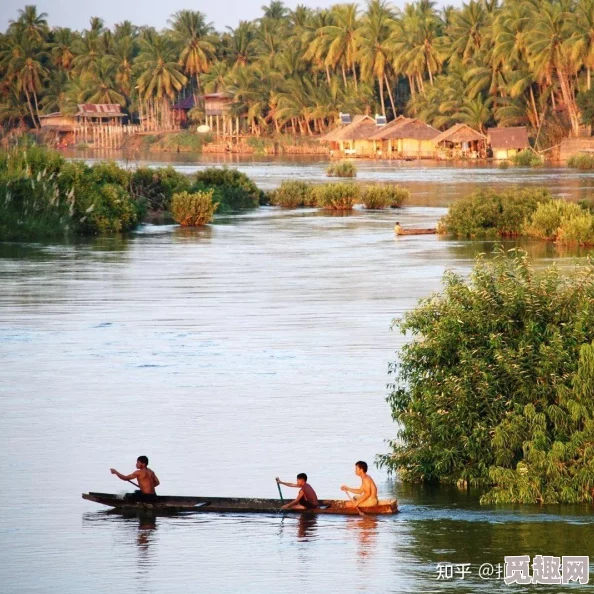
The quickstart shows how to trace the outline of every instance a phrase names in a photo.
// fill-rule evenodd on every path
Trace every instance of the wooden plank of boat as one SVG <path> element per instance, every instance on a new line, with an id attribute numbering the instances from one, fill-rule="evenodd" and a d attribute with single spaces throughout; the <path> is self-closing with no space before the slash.
<path id="1" fill-rule="evenodd" d="M 394 231 L 396 235 L 417 235 L 432 234 L 436 234 L 436 228 L 409 228 L 395 227 Z"/>
<path id="2" fill-rule="evenodd" d="M 282 505 L 279 499 L 228 498 L 210 497 L 158 496 L 147 498 L 133 494 L 122 496 L 104 493 L 90 492 L 82 495 L 83 499 L 111 507 L 121 512 L 152 512 L 171 513 L 183 511 L 194 511 L 198 513 L 278 513 Z M 329 514 L 358 515 L 357 509 L 345 506 L 346 502 L 342 500 L 320 500 L 321 507 L 313 510 L 282 510 L 288 513 L 302 513 Z M 381 500 L 377 506 L 361 508 L 366 515 L 386 515 L 398 513 L 397 500 Z"/>

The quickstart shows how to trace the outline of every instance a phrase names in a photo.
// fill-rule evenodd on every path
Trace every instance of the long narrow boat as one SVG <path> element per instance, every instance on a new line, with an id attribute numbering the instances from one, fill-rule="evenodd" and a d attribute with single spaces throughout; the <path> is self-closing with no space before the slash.
<path id="1" fill-rule="evenodd" d="M 419 235 L 434 234 L 437 232 L 436 228 L 403 228 L 395 225 L 394 231 L 397 236 Z"/>
<path id="2" fill-rule="evenodd" d="M 123 496 L 113 494 L 90 492 L 81 495 L 83 499 L 111 507 L 118 511 L 124 512 L 142 512 L 165 513 L 185 512 L 190 511 L 200 513 L 276 513 L 281 511 L 281 500 L 275 499 L 232 498 L 209 497 L 157 496 L 147 499 L 131 494 Z M 282 510 L 288 513 L 300 513 L 358 515 L 357 509 L 345 505 L 346 501 L 338 500 L 320 500 L 320 508 L 309 510 Z M 377 506 L 361 508 L 365 515 L 386 515 L 398 513 L 398 505 L 396 500 L 381 500 Z"/>

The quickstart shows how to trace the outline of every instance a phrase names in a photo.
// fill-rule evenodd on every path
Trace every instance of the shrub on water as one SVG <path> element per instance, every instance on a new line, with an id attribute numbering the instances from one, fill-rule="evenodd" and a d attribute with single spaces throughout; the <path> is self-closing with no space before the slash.
<path id="1" fill-rule="evenodd" d="M 510 165 L 510 163 L 508 160 L 504 160 L 504 161 L 499 162 L 498 167 L 500 169 L 508 169 Z"/>
<path id="2" fill-rule="evenodd" d="M 526 149 L 519 152 L 511 158 L 511 162 L 516 166 L 523 167 L 539 167 L 543 165 L 543 159 L 537 154 L 533 150 Z"/>
<path id="3" fill-rule="evenodd" d="M 248 208 L 253 208 L 259 206 L 262 193 L 250 178 L 238 170 L 225 167 L 219 168 L 208 168 L 198 173 L 195 178 L 195 184 L 191 189 L 192 192 L 208 189 L 215 189 L 216 198 L 226 210 L 238 210 Z"/>
<path id="4" fill-rule="evenodd" d="M 0 239 L 17 239 L 74 234 L 93 234 L 123 231 L 133 228 L 139 221 L 142 214 L 142 206 L 129 195 L 129 173 L 113 164 L 100 164 L 90 167 L 82 162 L 66 162 L 58 153 L 40 148 L 32 148 L 26 150 L 18 149 L 3 155 L 0 159 Z"/>
<path id="5" fill-rule="evenodd" d="M 398 352 L 398 359 L 390 368 L 395 378 L 388 401 L 398 425 L 390 451 L 379 460 L 406 481 L 458 483 L 489 488 L 481 501 L 487 503 L 526 503 L 591 502 L 594 472 L 591 462 L 591 445 L 594 441 L 594 269 L 592 263 L 563 273 L 556 267 L 535 271 L 524 252 L 513 250 L 509 252 L 498 251 L 493 259 L 479 257 L 469 278 L 448 271 L 443 278 L 443 290 L 420 301 L 416 308 L 397 321 L 401 332 L 413 337 Z"/>
<path id="6" fill-rule="evenodd" d="M 568 167 L 572 168 L 576 168 L 582 170 L 587 170 L 594 169 L 594 155 L 587 153 L 578 153 L 580 154 L 573 155 L 569 157 L 567 163 Z"/>
<path id="7" fill-rule="evenodd" d="M 594 215 L 588 211 L 581 209 L 581 212 L 572 216 L 562 218 L 557 238 L 557 243 L 565 245 L 586 245 L 590 246 L 594 245 Z"/>
<path id="8" fill-rule="evenodd" d="M 546 203 L 539 204 L 534 212 L 527 220 L 524 227 L 524 233 L 530 237 L 549 240 L 556 240 L 563 219 L 567 220 L 575 216 L 585 212 L 579 205 L 561 200 L 553 200 Z"/>
<path id="9" fill-rule="evenodd" d="M 327 167 L 326 172 L 327 176 L 332 177 L 355 177 L 357 173 L 357 169 L 354 163 L 347 161 L 339 161 L 341 162 L 332 163 Z"/>
<path id="10" fill-rule="evenodd" d="M 153 169 L 146 167 L 140 167 L 133 172 L 131 176 L 131 190 L 133 195 L 138 199 L 145 201 L 148 209 L 153 212 L 168 211 L 173 194 L 178 192 L 189 191 L 191 184 L 189 177 L 176 171 L 173 167 L 169 167 Z"/>
<path id="11" fill-rule="evenodd" d="M 213 203 L 213 191 L 198 192 L 190 193 L 186 191 L 174 194 L 171 201 L 171 212 L 174 220 L 183 226 L 202 226 L 209 223 L 218 207 L 218 203 Z"/>
<path id="12" fill-rule="evenodd" d="M 310 183 L 294 180 L 288 180 L 282 182 L 280 186 L 269 194 L 270 204 L 286 208 L 310 207 L 315 205 L 313 187 Z"/>
<path id="13" fill-rule="evenodd" d="M 352 210 L 354 204 L 358 201 L 360 194 L 360 188 L 356 184 L 347 182 L 339 182 L 335 183 L 327 183 L 314 186 L 313 194 L 316 206 L 327 209 L 338 210 Z"/>
<path id="14" fill-rule="evenodd" d="M 461 238 L 485 238 L 499 236 L 517 236 L 523 233 L 526 219 L 535 211 L 539 204 L 552 201 L 552 196 L 546 188 L 536 188 L 534 189 L 511 189 L 499 193 L 492 190 L 480 190 L 461 199 L 451 206 L 447 215 L 440 220 L 438 227 L 438 232 L 452 235 Z"/>
<path id="15" fill-rule="evenodd" d="M 401 206 L 410 196 L 410 192 L 406 189 L 391 185 L 385 184 L 371 184 L 363 187 L 361 191 L 361 201 L 367 209 L 383 209 L 388 207 L 397 208 Z"/>

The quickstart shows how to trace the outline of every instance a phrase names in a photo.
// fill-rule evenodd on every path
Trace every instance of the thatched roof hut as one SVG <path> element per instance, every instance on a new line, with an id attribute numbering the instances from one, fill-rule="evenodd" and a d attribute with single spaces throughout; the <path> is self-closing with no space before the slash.
<path id="1" fill-rule="evenodd" d="M 454 145 L 477 142 L 486 141 L 487 137 L 464 123 L 458 123 L 440 134 L 433 139 L 434 144 L 438 146 L 444 143 L 450 143 Z"/>
<path id="2" fill-rule="evenodd" d="M 102 120 L 105 119 L 116 119 L 126 117 L 127 114 L 121 111 L 121 106 L 118 104 L 96 104 L 87 103 L 83 104 L 78 104 L 79 112 L 75 115 L 79 118 L 87 119 L 88 118 L 93 119 L 98 118 Z"/>
<path id="3" fill-rule="evenodd" d="M 429 141 L 433 140 L 440 135 L 439 131 L 431 126 L 417 119 L 403 118 L 395 120 L 374 133 L 370 138 L 373 140 L 410 139 L 420 141 Z"/>
<path id="4" fill-rule="evenodd" d="M 367 139 L 377 128 L 375 120 L 369 116 L 365 115 L 357 115 L 353 117 L 353 121 L 349 124 L 338 127 L 319 138 L 320 142 L 337 142 Z"/>

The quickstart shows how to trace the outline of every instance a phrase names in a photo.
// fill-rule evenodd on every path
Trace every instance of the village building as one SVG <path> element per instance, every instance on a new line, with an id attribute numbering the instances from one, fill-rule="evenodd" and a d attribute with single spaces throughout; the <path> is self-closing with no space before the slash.
<path id="1" fill-rule="evenodd" d="M 493 128 L 487 130 L 487 136 L 492 150 L 493 158 L 497 160 L 506 160 L 516 155 L 517 153 L 530 147 L 527 128 L 524 125 L 519 127 Z"/>
<path id="2" fill-rule="evenodd" d="M 56 112 L 39 116 L 40 124 L 42 131 L 48 134 L 52 141 L 58 146 L 67 146 L 73 144 L 75 139 L 75 130 L 77 125 L 77 121 L 75 116 L 66 115 L 60 112 Z"/>
<path id="3" fill-rule="evenodd" d="M 173 115 L 174 123 L 177 127 L 183 128 L 187 128 L 189 125 L 189 111 L 193 109 L 195 105 L 194 97 L 192 95 L 180 100 L 172 106 L 172 111 Z"/>
<path id="4" fill-rule="evenodd" d="M 487 137 L 466 124 L 458 123 L 434 138 L 433 142 L 437 152 L 437 158 L 449 159 L 470 158 L 486 158 Z"/>
<path id="5" fill-rule="evenodd" d="M 204 112 L 206 124 L 215 135 L 226 137 L 239 136 L 240 132 L 240 117 L 233 117 L 231 109 L 233 102 L 233 98 L 227 94 L 223 93 L 212 93 L 205 94 L 201 97 L 204 103 Z"/>
<path id="6" fill-rule="evenodd" d="M 78 105 L 79 110 L 76 117 L 80 123 L 85 124 L 99 125 L 108 124 L 121 124 L 123 120 L 128 115 L 123 112 L 119 104 L 95 104 L 87 103 Z"/>
<path id="7" fill-rule="evenodd" d="M 436 150 L 433 140 L 440 135 L 440 131 L 419 120 L 399 116 L 399 117 L 374 133 L 370 138 L 376 143 L 377 155 L 383 158 L 394 159 L 411 159 L 434 158 Z"/>
<path id="8" fill-rule="evenodd" d="M 330 151 L 331 155 L 337 153 L 343 156 L 376 156 L 377 145 L 370 137 L 379 129 L 375 119 L 367 115 L 357 115 L 353 117 L 351 122 L 347 124 L 343 124 L 339 127 L 322 136 L 319 140 L 330 144 Z"/>

